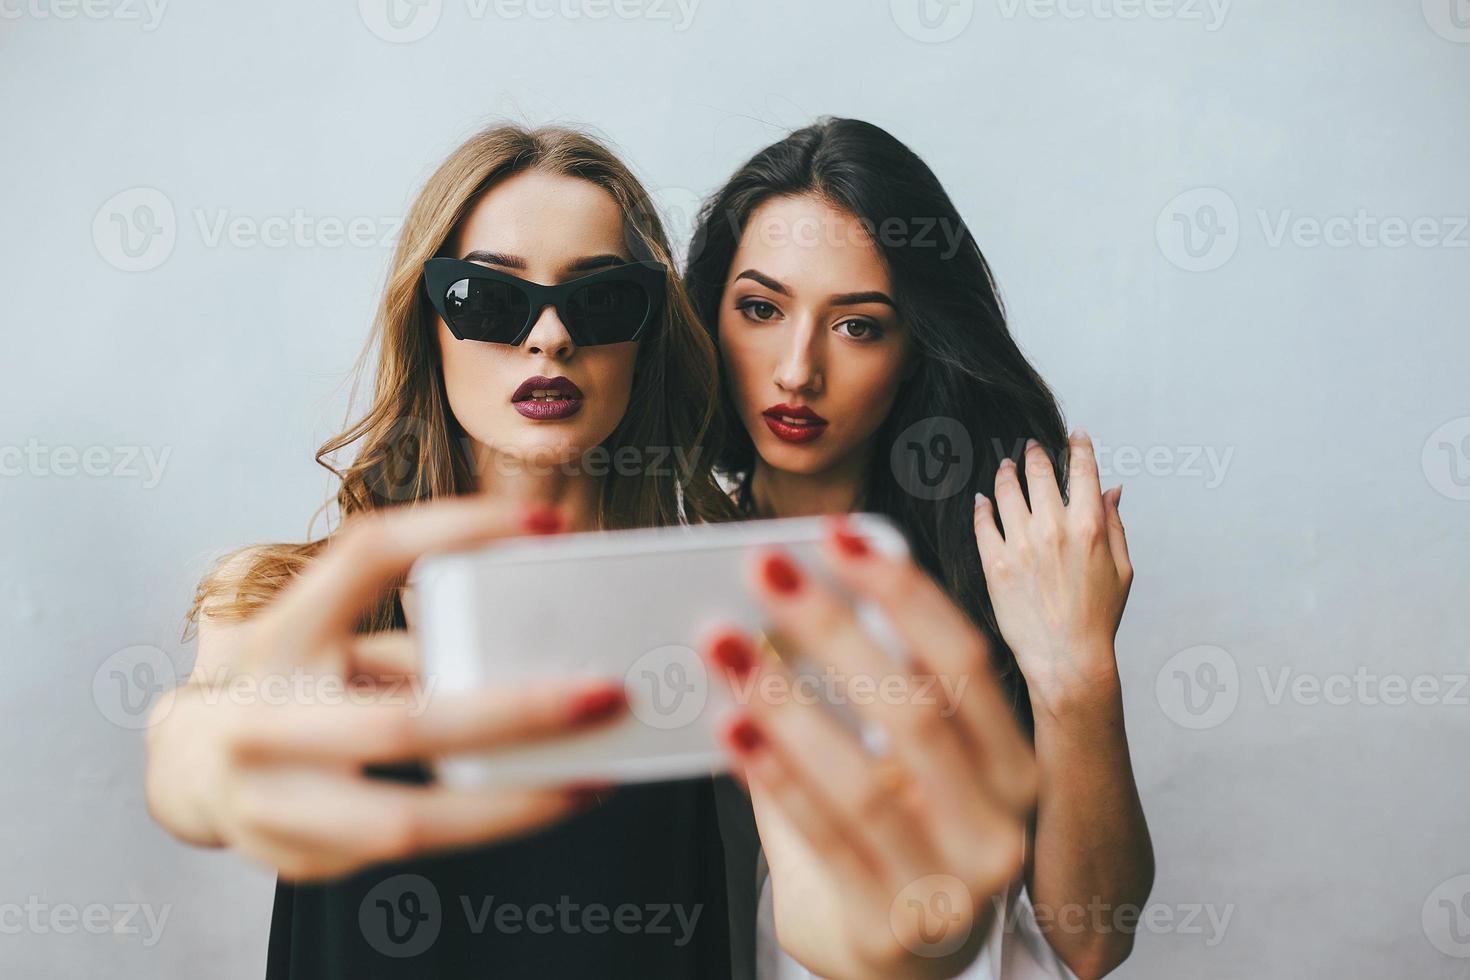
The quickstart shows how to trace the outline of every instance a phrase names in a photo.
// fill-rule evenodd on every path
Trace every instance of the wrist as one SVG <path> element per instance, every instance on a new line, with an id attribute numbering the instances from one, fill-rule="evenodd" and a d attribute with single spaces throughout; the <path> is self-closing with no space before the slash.
<path id="1" fill-rule="evenodd" d="M 1067 663 L 1061 664 L 1039 676 L 1027 678 L 1027 689 L 1033 713 L 1039 719 L 1044 716 L 1060 720 L 1121 707 L 1121 685 L 1111 642 L 1094 647 L 1090 651 L 1075 650 Z"/>

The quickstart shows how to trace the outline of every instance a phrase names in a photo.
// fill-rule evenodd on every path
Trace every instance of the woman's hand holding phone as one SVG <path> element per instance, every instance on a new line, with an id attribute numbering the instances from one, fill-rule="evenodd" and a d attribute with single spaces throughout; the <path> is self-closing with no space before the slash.
<path id="1" fill-rule="evenodd" d="M 784 664 L 759 656 L 750 637 L 728 630 L 713 636 L 705 651 L 743 707 L 725 732 L 740 775 L 751 791 L 772 878 L 777 931 L 785 948 L 812 971 L 825 976 L 949 976 L 972 959 L 989 930 L 994 904 L 1022 869 L 1025 827 L 1038 791 L 1035 759 L 991 668 L 989 644 L 966 616 L 911 559 L 881 555 L 843 525 L 835 525 L 823 549 L 824 559 L 843 588 L 880 609 L 904 643 L 910 662 L 900 664 L 864 628 L 854 607 L 778 552 L 759 554 L 755 588 L 768 612 L 782 657 L 797 657 L 838 679 L 866 728 L 880 732 L 887 751 L 876 757 L 821 704 L 793 695 L 796 678 Z"/>
<path id="2" fill-rule="evenodd" d="M 258 615 L 243 623 L 205 627 L 215 634 L 208 660 L 220 666 L 160 699 L 149 741 L 149 803 L 158 818 L 185 840 L 235 848 L 293 880 L 337 877 L 373 863 L 515 835 L 558 819 L 592 801 L 589 787 L 490 790 L 403 784 L 365 776 L 364 766 L 426 759 L 443 753 L 483 750 L 580 731 L 621 714 L 627 704 L 619 684 L 570 679 L 451 695 L 434 695 L 432 685 L 417 684 L 415 646 L 409 633 L 357 634 L 357 619 L 424 553 L 483 544 L 498 538 L 555 530 L 555 511 L 503 507 L 481 500 L 456 500 L 423 504 L 352 519 L 311 566 Z M 201 630 L 201 668 L 208 639 Z M 264 696 L 273 684 L 285 697 Z"/>

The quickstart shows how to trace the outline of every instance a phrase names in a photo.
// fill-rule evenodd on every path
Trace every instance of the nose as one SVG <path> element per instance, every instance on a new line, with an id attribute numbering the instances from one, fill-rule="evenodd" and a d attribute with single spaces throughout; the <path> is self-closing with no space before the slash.
<path id="1" fill-rule="evenodd" d="M 558 360 L 567 360 L 576 350 L 576 344 L 559 317 L 555 307 L 549 305 L 541 311 L 523 345 L 528 353 L 545 355 Z"/>
<path id="2" fill-rule="evenodd" d="M 822 334 L 816 329 L 815 321 L 809 320 L 793 324 L 783 341 L 784 346 L 775 369 L 774 382 L 781 390 L 795 394 L 820 394 L 824 385 L 824 360 L 821 341 Z"/>

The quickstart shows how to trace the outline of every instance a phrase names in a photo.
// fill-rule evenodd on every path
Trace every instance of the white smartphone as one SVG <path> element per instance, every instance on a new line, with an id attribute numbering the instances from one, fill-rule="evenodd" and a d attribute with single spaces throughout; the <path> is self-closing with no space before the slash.
<path id="1" fill-rule="evenodd" d="M 594 732 L 437 762 L 439 777 L 451 785 L 536 784 L 584 780 L 651 781 L 699 775 L 728 768 L 718 733 L 734 702 L 722 678 L 711 677 L 698 650 L 713 628 L 730 624 L 761 635 L 766 619 L 748 584 L 750 552 L 766 546 L 781 546 L 812 575 L 838 589 L 818 554 L 826 519 L 798 518 L 684 527 L 585 533 L 511 540 L 479 550 L 425 557 L 410 572 L 415 623 L 422 647 L 424 675 L 435 691 L 458 691 L 572 674 L 616 679 L 625 686 L 631 710 L 625 717 Z M 880 515 L 856 514 L 850 522 L 880 554 L 904 555 L 908 549 L 898 528 Z M 863 623 L 889 648 L 892 635 L 875 609 L 859 607 Z"/>

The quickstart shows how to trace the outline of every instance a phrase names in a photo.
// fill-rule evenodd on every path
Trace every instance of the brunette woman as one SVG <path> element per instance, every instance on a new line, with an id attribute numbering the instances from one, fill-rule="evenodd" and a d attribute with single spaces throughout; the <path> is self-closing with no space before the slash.
<path id="1" fill-rule="evenodd" d="M 1102 976 L 1127 958 L 1133 935 L 1117 925 L 1116 911 L 1145 904 L 1154 872 L 1151 845 L 1130 764 L 1113 643 L 1133 575 L 1118 509 L 1121 487 L 1102 493 L 1091 441 L 1082 431 L 1067 435 L 1054 396 L 1011 337 L 993 276 L 971 232 L 936 176 L 916 154 L 880 127 L 852 119 L 830 119 L 795 132 L 753 156 L 706 204 L 690 249 L 685 278 L 698 313 L 720 350 L 724 379 L 721 467 L 745 516 L 768 517 L 872 511 L 890 516 L 904 529 L 919 562 L 983 631 L 1017 718 L 1033 731 L 1041 788 L 1024 873 L 1007 908 L 1024 928 L 1001 932 L 975 974 L 1044 975 Z M 769 809 L 757 784 L 755 802 L 780 944 L 798 961 L 820 973 L 822 951 L 791 940 L 821 905 L 808 897 L 822 892 L 810 850 L 774 846 Z M 1035 908 L 1045 911 L 1044 943 L 1036 942 Z"/>

